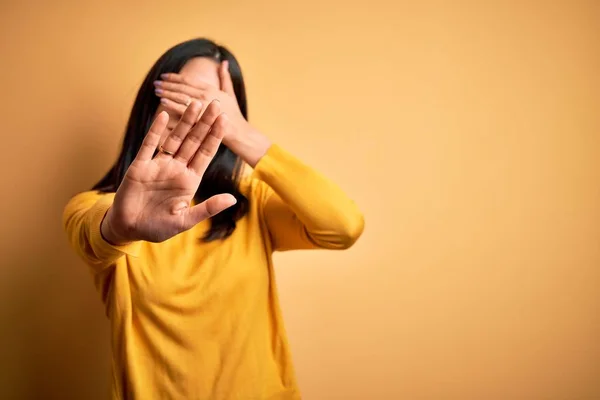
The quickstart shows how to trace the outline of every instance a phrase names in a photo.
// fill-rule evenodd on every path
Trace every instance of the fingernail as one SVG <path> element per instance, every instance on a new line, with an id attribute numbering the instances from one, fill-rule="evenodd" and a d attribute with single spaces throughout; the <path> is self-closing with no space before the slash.
<path id="1" fill-rule="evenodd" d="M 168 100 L 164 98 L 161 98 L 160 101 L 162 104 L 166 105 L 168 104 Z"/>
<path id="2" fill-rule="evenodd" d="M 156 95 L 157 93 L 158 95 L 163 93 L 163 90 L 159 88 L 156 88 L 155 91 Z"/>
<path id="3" fill-rule="evenodd" d="M 160 86 L 162 85 L 162 81 L 158 80 L 157 80 L 152 83 L 156 86 Z"/>
<path id="4" fill-rule="evenodd" d="M 163 79 L 167 79 L 169 74 L 168 73 L 164 73 L 159 76 Z"/>

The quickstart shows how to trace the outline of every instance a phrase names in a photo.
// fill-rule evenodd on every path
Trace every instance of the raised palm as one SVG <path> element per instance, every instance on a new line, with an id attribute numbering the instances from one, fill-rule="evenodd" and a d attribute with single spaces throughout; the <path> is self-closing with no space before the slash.
<path id="1" fill-rule="evenodd" d="M 205 171 L 215 154 L 228 127 L 228 118 L 220 112 L 220 104 L 214 100 L 198 120 L 202 104 L 193 101 L 183 114 L 181 119 L 160 148 L 160 152 L 154 156 L 169 119 L 168 114 L 164 112 L 158 115 L 152 125 L 135 159 L 129 168 L 115 196 L 114 202 L 103 223 L 102 231 L 109 241 L 121 243 L 137 240 L 161 242 L 186 230 L 235 204 L 235 198 L 229 194 L 219 194 L 191 208 L 191 203 Z"/>

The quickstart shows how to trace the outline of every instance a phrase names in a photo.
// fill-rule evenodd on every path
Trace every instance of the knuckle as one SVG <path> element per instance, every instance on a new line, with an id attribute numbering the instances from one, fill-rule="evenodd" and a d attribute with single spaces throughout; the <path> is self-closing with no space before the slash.
<path id="1" fill-rule="evenodd" d="M 183 137 L 178 134 L 173 134 L 169 136 L 169 140 L 173 141 L 176 144 L 180 144 L 182 142 L 183 138 Z"/>
<path id="2" fill-rule="evenodd" d="M 211 125 L 207 123 L 207 122 L 202 119 L 200 119 L 197 123 L 198 128 L 202 130 L 202 131 L 206 131 L 210 130 L 211 126 Z"/>
<path id="3" fill-rule="evenodd" d="M 214 152 L 216 152 L 220 145 L 222 140 L 222 136 L 218 135 L 213 132 L 212 131 L 205 140 L 205 141 L 210 149 L 214 149 Z"/>
<path id="4" fill-rule="evenodd" d="M 199 152 L 206 157 L 210 158 L 211 156 L 212 158 L 213 153 L 210 148 L 207 147 L 209 146 L 202 146 L 199 148 Z"/>
<path id="5" fill-rule="evenodd" d="M 186 126 L 187 129 L 191 129 L 195 122 L 196 122 L 196 118 L 195 113 L 191 112 L 185 112 L 181 120 L 181 123 Z M 188 107 L 188 111 L 190 110 Z"/>
<path id="6" fill-rule="evenodd" d="M 186 94 L 190 94 L 191 92 L 190 87 L 184 84 L 179 84 L 179 91 Z"/>
<path id="7" fill-rule="evenodd" d="M 211 131 L 211 135 L 217 139 L 220 140 L 224 137 L 226 130 L 226 126 L 224 123 L 220 122 L 215 129 Z"/>
<path id="8" fill-rule="evenodd" d="M 196 145 L 202 142 L 201 138 L 198 136 L 193 134 L 189 134 L 191 135 L 188 135 L 187 140 L 189 140 L 192 144 Z"/>

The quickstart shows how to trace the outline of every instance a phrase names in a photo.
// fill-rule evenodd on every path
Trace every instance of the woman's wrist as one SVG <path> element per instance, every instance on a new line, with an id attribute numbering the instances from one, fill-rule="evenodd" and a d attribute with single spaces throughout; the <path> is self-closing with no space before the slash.
<path id="1" fill-rule="evenodd" d="M 113 208 L 111 207 L 107 212 L 101 223 L 100 232 L 104 240 L 108 243 L 114 246 L 123 246 L 128 244 L 132 242 L 124 238 L 116 232 L 114 228 L 113 217 Z"/>
<path id="2" fill-rule="evenodd" d="M 246 131 L 227 136 L 223 139 L 223 143 L 253 168 L 257 165 L 261 158 L 265 155 L 272 144 L 270 140 L 263 134 L 251 126 L 250 125 Z"/>

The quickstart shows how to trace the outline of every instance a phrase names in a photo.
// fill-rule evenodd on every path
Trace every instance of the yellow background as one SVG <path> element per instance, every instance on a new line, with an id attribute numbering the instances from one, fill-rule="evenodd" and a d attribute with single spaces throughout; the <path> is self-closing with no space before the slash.
<path id="1" fill-rule="evenodd" d="M 164 49 L 195 36 L 209 36 L 229 46 L 240 59 L 247 78 L 251 120 L 270 137 L 338 182 L 365 210 L 367 225 L 363 238 L 349 252 L 294 252 L 277 256 L 279 286 L 303 396 L 309 400 L 425 400 L 600 399 L 600 1 L 325 1 L 161 1 L 2 2 L 0 6 L 0 107 L 2 142 L 0 313 L 0 399 L 105 399 L 108 393 L 109 328 L 87 270 L 68 247 L 60 225 L 60 211 L 70 196 L 93 185 L 115 159 L 132 101 L 145 73 Z"/>

